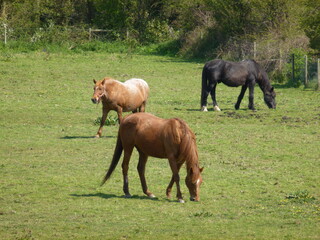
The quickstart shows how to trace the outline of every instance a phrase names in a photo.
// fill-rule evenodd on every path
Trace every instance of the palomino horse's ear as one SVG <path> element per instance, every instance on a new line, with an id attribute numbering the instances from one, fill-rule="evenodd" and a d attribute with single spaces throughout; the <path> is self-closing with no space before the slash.
<path id="1" fill-rule="evenodd" d="M 204 168 L 203 166 L 201 169 L 200 167 L 200 172 L 201 174 Z"/>
<path id="2" fill-rule="evenodd" d="M 96 84 L 96 80 L 94 78 L 93 80 L 94 84 Z"/>

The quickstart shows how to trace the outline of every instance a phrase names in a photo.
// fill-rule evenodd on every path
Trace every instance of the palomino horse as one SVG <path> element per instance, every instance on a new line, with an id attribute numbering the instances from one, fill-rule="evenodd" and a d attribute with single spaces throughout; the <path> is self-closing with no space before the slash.
<path id="1" fill-rule="evenodd" d="M 147 113 L 135 113 L 126 117 L 120 124 L 116 146 L 111 164 L 102 182 L 101 186 L 107 181 L 116 167 L 124 150 L 124 156 L 122 165 L 123 179 L 124 183 L 123 188 L 126 197 L 131 197 L 128 186 L 128 171 L 130 158 L 134 147 L 139 151 L 139 157 L 138 170 L 142 187 L 144 193 L 151 198 L 156 197 L 148 190 L 145 177 L 145 166 L 149 156 L 160 158 L 168 158 L 173 175 L 166 191 L 167 197 L 170 198 L 172 187 L 175 181 L 177 188 L 177 197 L 180 202 L 184 202 L 181 194 L 179 180 L 180 182 L 179 171 L 184 162 L 186 162 L 187 175 L 185 181 L 190 193 L 190 200 L 195 201 L 200 201 L 199 190 L 202 180 L 201 173 L 203 168 L 199 169 L 198 155 L 195 136 L 186 123 L 182 120 L 177 118 L 167 119 L 163 119 Z"/>
<path id="2" fill-rule="evenodd" d="M 257 82 L 264 95 L 264 100 L 269 108 L 276 108 L 275 95 L 274 89 L 270 83 L 267 74 L 258 63 L 253 60 L 246 60 L 239 62 L 233 62 L 216 59 L 208 62 L 205 65 L 202 72 L 202 81 L 201 104 L 201 111 L 207 111 L 207 97 L 210 92 L 213 103 L 214 110 L 220 111 L 216 101 L 216 84 L 222 82 L 228 86 L 235 87 L 242 86 L 241 92 L 235 105 L 235 109 L 238 110 L 246 90 L 249 86 L 249 109 L 255 110 L 254 105 L 254 87 Z"/>
<path id="3" fill-rule="evenodd" d="M 130 112 L 128 111 L 136 112 L 139 110 L 140 112 L 144 112 L 147 99 L 149 95 L 149 86 L 145 81 L 141 79 L 133 78 L 128 80 L 123 83 L 119 81 L 107 77 L 102 80 L 98 81 L 93 80 L 95 85 L 94 88 L 94 93 L 92 99 L 92 103 L 98 103 L 102 100 L 102 117 L 101 121 L 100 126 L 96 135 L 97 138 L 101 137 L 102 129 L 108 114 L 111 109 L 117 112 L 119 124 L 122 119 L 122 112 Z"/>

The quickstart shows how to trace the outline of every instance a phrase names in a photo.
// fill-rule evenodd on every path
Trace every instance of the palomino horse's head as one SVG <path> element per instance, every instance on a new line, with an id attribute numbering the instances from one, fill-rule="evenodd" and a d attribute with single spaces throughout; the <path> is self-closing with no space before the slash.
<path id="1" fill-rule="evenodd" d="M 190 196 L 190 200 L 193 201 L 199 201 L 200 199 L 200 186 L 203 180 L 202 181 L 201 173 L 203 170 L 203 168 L 198 168 L 198 166 L 196 170 L 196 168 L 190 168 L 187 174 L 185 181 L 187 186 L 189 190 Z"/>
<path id="2" fill-rule="evenodd" d="M 276 107 L 276 102 L 275 100 L 276 94 L 273 87 L 271 87 L 271 89 L 267 91 L 264 92 L 264 100 L 266 104 L 269 108 L 275 109 Z"/>
<path id="3" fill-rule="evenodd" d="M 100 102 L 101 98 L 102 97 L 106 94 L 104 85 L 105 81 L 105 79 L 101 80 L 103 81 L 99 81 L 93 80 L 94 84 L 95 84 L 94 89 L 94 93 L 91 99 L 93 103 L 97 104 L 98 103 Z"/>

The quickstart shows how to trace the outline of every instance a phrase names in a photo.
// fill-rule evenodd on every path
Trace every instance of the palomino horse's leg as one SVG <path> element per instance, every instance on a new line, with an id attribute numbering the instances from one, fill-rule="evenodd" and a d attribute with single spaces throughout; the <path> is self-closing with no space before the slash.
<path id="1" fill-rule="evenodd" d="M 123 190 L 126 198 L 127 197 L 131 197 L 131 194 L 129 192 L 128 175 L 129 163 L 132 153 L 133 149 L 133 145 L 132 147 L 126 148 L 124 150 L 124 156 L 122 165 L 123 179 Z"/>
<path id="2" fill-rule="evenodd" d="M 139 112 L 145 112 L 145 108 L 146 102 L 143 102 L 139 108 Z"/>
<path id="3" fill-rule="evenodd" d="M 247 85 L 243 85 L 241 89 L 241 91 L 238 97 L 237 103 L 235 105 L 235 109 L 238 110 L 240 106 L 240 104 L 243 98 L 248 86 Z"/>
<path id="4" fill-rule="evenodd" d="M 171 198 L 171 192 L 174 182 L 174 177 L 173 174 L 170 182 L 166 190 L 166 192 L 167 198 Z M 177 165 L 178 171 L 178 173 L 180 169 L 183 164 L 184 163 L 178 163 Z"/>
<path id="5" fill-rule="evenodd" d="M 122 108 L 120 107 L 118 107 L 116 111 L 117 111 L 118 119 L 118 123 L 120 124 L 122 120 Z"/>
<path id="6" fill-rule="evenodd" d="M 254 103 L 254 88 L 255 84 L 253 83 L 251 84 L 249 84 L 249 103 L 248 108 L 252 110 L 255 110 Z"/>
<path id="7" fill-rule="evenodd" d="M 177 196 L 178 200 L 180 203 L 184 203 L 184 202 L 180 188 L 180 178 L 178 170 L 177 161 L 176 161 L 177 159 L 173 157 L 169 157 L 169 162 L 173 175 L 174 182 L 176 183 L 177 189 Z"/>
<path id="8" fill-rule="evenodd" d="M 151 198 L 155 198 L 155 195 L 149 191 L 146 183 L 145 174 L 145 168 L 148 157 L 148 156 L 143 153 L 139 151 L 139 162 L 137 168 L 139 175 L 142 187 L 143 192 L 149 197 Z"/>
<path id="9" fill-rule="evenodd" d="M 97 133 L 95 137 L 97 138 L 101 137 L 102 131 L 102 129 L 106 120 L 108 114 L 110 110 L 110 109 L 107 108 L 103 106 L 102 110 L 103 114 L 102 112 L 102 117 L 101 121 L 100 126 Z"/>

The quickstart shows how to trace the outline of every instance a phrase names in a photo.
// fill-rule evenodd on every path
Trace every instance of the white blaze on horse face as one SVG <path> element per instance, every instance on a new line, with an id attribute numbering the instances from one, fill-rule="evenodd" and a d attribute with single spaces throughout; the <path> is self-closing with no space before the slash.
<path id="1" fill-rule="evenodd" d="M 200 183 L 200 178 L 199 177 L 196 183 L 198 187 Z"/>

